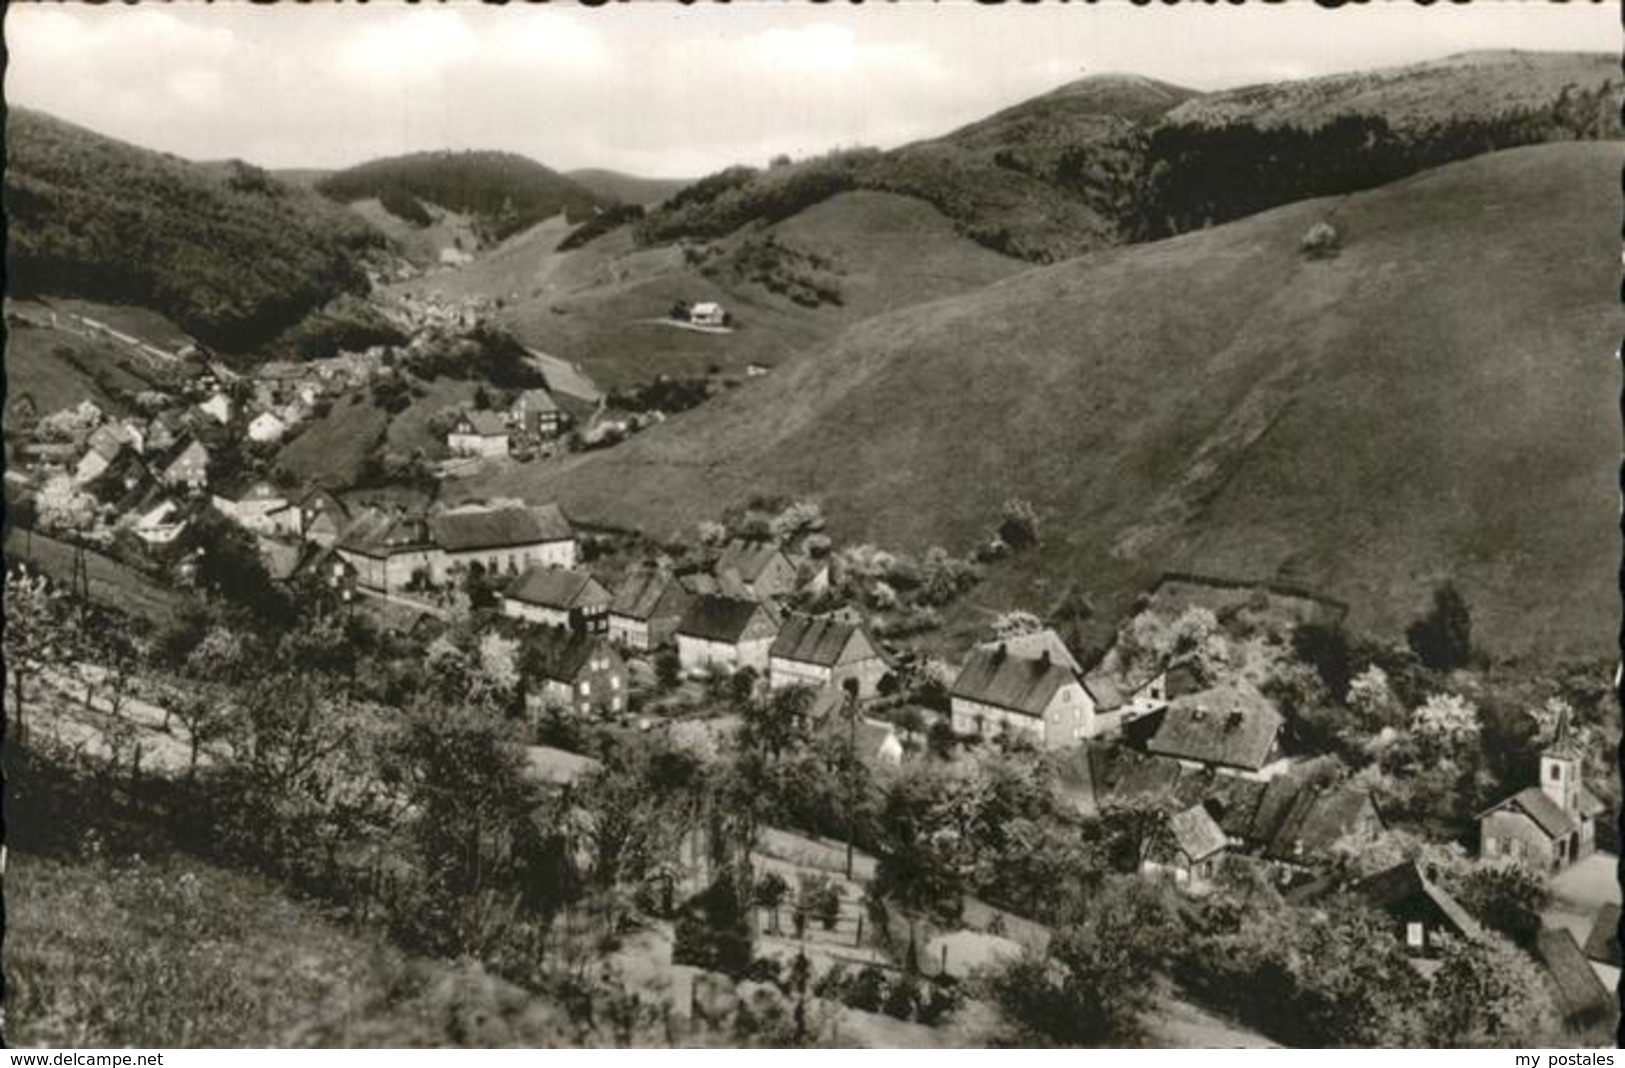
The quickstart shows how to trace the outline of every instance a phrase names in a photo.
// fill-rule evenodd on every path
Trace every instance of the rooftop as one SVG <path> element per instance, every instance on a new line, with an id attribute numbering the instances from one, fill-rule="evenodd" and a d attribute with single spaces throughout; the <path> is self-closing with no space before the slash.
<path id="1" fill-rule="evenodd" d="M 459 508 L 430 518 L 429 525 L 436 543 L 447 552 L 459 552 L 504 548 L 570 540 L 575 536 L 572 528 L 555 503 L 541 506 L 489 508 Z"/>
<path id="2" fill-rule="evenodd" d="M 1004 646 L 974 649 L 950 688 L 950 696 L 1040 717 L 1056 692 L 1076 678 L 1069 668 L 1042 655 L 1032 659 L 1008 653 Z"/>
<path id="3" fill-rule="evenodd" d="M 701 639 L 735 644 L 741 638 L 759 611 L 773 618 L 762 605 L 754 601 L 708 594 L 697 596 L 684 615 L 678 629 L 679 634 Z"/>
<path id="4" fill-rule="evenodd" d="M 856 625 L 827 618 L 792 614 L 786 620 L 770 650 L 770 656 L 825 667 L 832 667 L 861 628 Z"/>
<path id="5" fill-rule="evenodd" d="M 609 594 L 590 572 L 537 566 L 530 568 L 511 583 L 504 592 L 504 597 L 529 604 L 563 610 L 609 604 Z"/>
<path id="6" fill-rule="evenodd" d="M 1257 771 L 1270 761 L 1283 720 L 1279 712 L 1256 688 L 1244 683 L 1217 687 L 1176 699 L 1168 708 L 1148 747 L 1154 753 L 1213 765 Z"/>

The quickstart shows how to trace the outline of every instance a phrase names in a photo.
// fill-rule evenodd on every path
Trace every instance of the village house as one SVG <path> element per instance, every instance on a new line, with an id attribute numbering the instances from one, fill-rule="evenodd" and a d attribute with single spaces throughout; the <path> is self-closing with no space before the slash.
<path id="1" fill-rule="evenodd" d="M 461 416 L 448 434 L 447 444 L 452 453 L 459 455 L 482 457 L 506 457 L 510 450 L 510 429 L 499 414 L 488 411 L 470 411 Z"/>
<path id="2" fill-rule="evenodd" d="M 233 410 L 233 406 L 229 397 L 223 392 L 215 392 L 205 401 L 198 405 L 198 409 L 209 416 L 221 425 L 229 424 Z"/>
<path id="3" fill-rule="evenodd" d="M 1141 873 L 1153 877 L 1168 877 L 1178 886 L 1195 891 L 1204 890 L 1210 885 L 1228 845 L 1228 838 L 1203 805 L 1197 804 L 1166 815 L 1166 838 L 1153 842 L 1140 866 Z"/>
<path id="4" fill-rule="evenodd" d="M 609 642 L 600 636 L 560 627 L 540 627 L 524 635 L 521 662 L 525 676 L 527 709 L 534 718 L 549 706 L 567 709 L 581 716 L 617 716 L 626 711 L 628 676 L 625 663 Z"/>
<path id="5" fill-rule="evenodd" d="M 120 456 L 126 449 L 126 445 L 122 442 L 105 438 L 100 435 L 105 427 L 92 434 L 87 442 L 87 448 L 72 472 L 74 484 L 83 485 L 93 481 L 104 473 Z"/>
<path id="6" fill-rule="evenodd" d="M 674 643 L 677 628 L 693 597 L 671 573 L 659 568 L 642 568 L 629 572 L 617 590 L 608 612 L 608 631 L 610 640 L 631 651 L 646 652 Z"/>
<path id="7" fill-rule="evenodd" d="M 769 684 L 775 690 L 793 686 L 825 687 L 831 685 L 850 689 L 861 701 L 876 697 L 878 684 L 889 668 L 884 655 L 865 627 L 832 619 L 795 614 L 787 617 L 769 651 Z"/>
<path id="8" fill-rule="evenodd" d="M 162 495 L 137 515 L 131 530 L 146 544 L 160 546 L 174 542 L 187 527 L 187 519 L 183 509 L 172 497 Z"/>
<path id="9" fill-rule="evenodd" d="M 285 493 L 269 482 L 261 479 L 240 492 L 233 494 L 216 494 L 211 498 L 215 509 L 241 526 L 258 534 L 275 534 L 279 532 L 273 516 L 289 504 Z"/>
<path id="10" fill-rule="evenodd" d="M 1546 927 L 1536 935 L 1536 955 L 1550 977 L 1560 1018 L 1565 1026 L 1578 1033 L 1599 1027 L 1617 1019 L 1618 1003 L 1592 968 L 1571 932 L 1565 927 Z"/>
<path id="11" fill-rule="evenodd" d="M 547 389 L 527 389 L 519 394 L 510 409 L 509 417 L 513 424 L 521 433 L 545 440 L 558 437 L 564 428 L 564 413 Z"/>
<path id="12" fill-rule="evenodd" d="M 1222 773 L 1265 779 L 1281 772 L 1288 764 L 1279 747 L 1279 736 L 1284 720 L 1271 701 L 1253 686 L 1245 682 L 1225 684 L 1180 697 L 1168 705 L 1146 747 L 1153 754 L 1171 757 L 1190 767 L 1208 766 Z"/>
<path id="13" fill-rule="evenodd" d="M 1510 858 L 1545 872 L 1557 872 L 1592 853 L 1596 845 L 1596 818 L 1605 812 L 1606 806 L 1583 782 L 1584 752 L 1570 732 L 1566 713 L 1559 720 L 1552 743 L 1540 753 L 1540 785 L 1526 788 L 1479 814 L 1481 854 L 1486 859 Z"/>
<path id="14" fill-rule="evenodd" d="M 1621 906 L 1617 903 L 1605 903 L 1595 917 L 1584 948 L 1585 954 L 1599 978 L 1610 992 L 1617 991 L 1621 969 L 1621 951 L 1620 930 Z"/>
<path id="15" fill-rule="evenodd" d="M 528 347 L 526 351 L 535 367 L 540 370 L 553 400 L 560 408 L 567 422 L 584 423 L 605 403 L 604 394 L 579 365 Z"/>
<path id="16" fill-rule="evenodd" d="M 718 670 L 733 672 L 749 667 L 759 673 L 767 673 L 770 648 L 779 630 L 779 620 L 771 608 L 761 602 L 707 594 L 696 597 L 680 622 L 676 632 L 680 665 L 684 672 L 695 674 Z"/>
<path id="17" fill-rule="evenodd" d="M 573 568 L 579 559 L 577 535 L 556 504 L 541 505 L 465 505 L 433 516 L 429 521 L 430 532 L 437 549 L 430 562 L 430 578 L 437 584 L 444 583 L 454 571 L 477 567 L 493 578 L 502 575 L 517 575 L 533 567 Z"/>
<path id="18" fill-rule="evenodd" d="M 1396 934 L 1411 955 L 1422 957 L 1437 957 L 1444 940 L 1480 941 L 1485 936 L 1481 926 L 1430 874 L 1425 874 L 1415 861 L 1406 861 L 1354 883 L 1353 892 L 1377 909 L 1388 914 L 1397 925 Z"/>
<path id="19" fill-rule="evenodd" d="M 759 600 L 787 595 L 795 589 L 797 577 L 796 568 L 782 551 L 772 543 L 756 543 L 736 539 L 728 544 L 721 552 L 713 570 L 720 583 L 736 583 L 746 597 Z"/>
<path id="20" fill-rule="evenodd" d="M 259 443 L 270 443 L 279 442 L 287 432 L 288 424 L 271 411 L 264 411 L 255 416 L 248 425 L 246 433 L 250 440 Z"/>
<path id="21" fill-rule="evenodd" d="M 341 557 L 355 569 L 358 585 L 364 588 L 386 592 L 404 589 L 415 582 L 427 582 L 437 551 L 426 521 L 421 517 L 369 508 L 356 517 L 337 540 L 334 547 Z"/>
<path id="22" fill-rule="evenodd" d="M 332 546 L 349 521 L 348 510 L 331 492 L 317 488 L 297 500 L 290 500 L 269 513 L 268 517 L 275 535 L 295 537 L 326 546 Z"/>
<path id="23" fill-rule="evenodd" d="M 709 327 L 724 327 L 727 322 L 727 314 L 719 302 L 703 301 L 693 304 L 690 308 L 688 314 L 688 321 L 693 325 Z"/>
<path id="24" fill-rule="evenodd" d="M 605 630 L 611 595 L 589 572 L 534 565 L 507 587 L 502 596 L 502 615 L 534 624 L 576 632 L 595 633 Z"/>
<path id="25" fill-rule="evenodd" d="M 195 438 L 185 437 L 175 442 L 169 449 L 153 466 L 159 480 L 170 487 L 200 490 L 207 486 L 210 455 L 206 446 Z"/>
<path id="26" fill-rule="evenodd" d="M 989 739 L 1005 729 L 1024 734 L 1044 749 L 1069 748 L 1097 734 L 1093 698 L 1074 671 L 1045 649 L 1032 658 L 1012 654 L 1003 643 L 991 648 L 975 648 L 949 688 L 951 721 L 955 733 Z"/>

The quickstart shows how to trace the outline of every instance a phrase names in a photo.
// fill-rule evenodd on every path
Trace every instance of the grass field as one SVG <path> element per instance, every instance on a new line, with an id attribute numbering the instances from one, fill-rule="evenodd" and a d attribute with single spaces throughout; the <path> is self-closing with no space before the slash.
<path id="1" fill-rule="evenodd" d="M 336 398 L 328 415 L 311 420 L 278 454 L 277 464 L 291 473 L 302 483 L 327 487 L 346 487 L 353 484 L 361 465 L 376 449 L 385 436 L 390 422 L 388 413 L 376 406 L 364 391 Z"/>
<path id="2" fill-rule="evenodd" d="M 330 921 L 312 906 L 293 901 L 265 881 L 182 857 L 65 859 L 13 853 L 7 874 L 7 1043 L 23 1047 L 315 1047 L 489 1045 L 546 1045 L 555 1030 L 551 1007 L 466 965 L 412 959 L 371 934 Z"/>
<path id="3" fill-rule="evenodd" d="M 558 498 L 573 516 L 663 534 L 760 492 L 818 496 L 838 535 L 917 550 L 936 542 L 961 553 L 990 531 L 1005 497 L 1029 497 L 1040 514 L 1043 546 L 1000 568 L 976 597 L 984 607 L 1041 606 L 1073 581 L 1094 597 L 1107 624 L 1163 569 L 1299 581 L 1350 603 L 1353 626 L 1393 636 L 1425 605 L 1435 582 L 1453 578 L 1473 605 L 1477 633 L 1495 653 L 1606 653 L 1616 636 L 1618 316 L 1615 251 L 1595 221 L 1613 211 L 1618 149 L 1593 142 L 1498 152 L 1348 198 L 1301 203 L 1210 230 L 1037 269 L 955 298 L 869 319 L 751 383 L 612 450 L 513 470 L 470 490 Z M 1304 232 L 1327 219 L 1344 235 L 1337 258 L 1309 261 L 1298 250 Z"/>
<path id="4" fill-rule="evenodd" d="M 160 625 L 171 621 L 184 603 L 184 595 L 115 560 L 87 549 L 83 554 L 91 599 Z M 63 584 L 69 583 L 73 574 L 74 548 L 41 533 L 32 533 L 13 527 L 6 530 L 4 548 L 7 561 L 27 562 Z"/>
<path id="5" fill-rule="evenodd" d="M 11 397 L 29 394 L 41 414 L 71 407 L 88 398 L 107 412 L 122 413 L 127 406 L 116 396 L 119 391 L 134 392 L 155 388 L 156 369 L 125 346 L 108 339 L 87 337 L 62 327 L 16 322 L 8 323 L 5 351 L 7 394 Z M 48 323 L 51 308 L 76 310 L 133 335 L 165 347 L 177 347 L 178 328 L 161 317 L 138 309 L 89 304 L 81 301 L 52 301 L 49 306 L 33 300 L 7 303 L 37 322 Z"/>

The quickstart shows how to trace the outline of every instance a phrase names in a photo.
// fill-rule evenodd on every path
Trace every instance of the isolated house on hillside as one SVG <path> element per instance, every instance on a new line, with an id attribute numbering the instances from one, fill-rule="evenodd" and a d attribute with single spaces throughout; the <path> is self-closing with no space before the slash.
<path id="1" fill-rule="evenodd" d="M 427 524 L 423 518 L 392 513 L 373 508 L 362 513 L 352 521 L 335 543 L 335 549 L 356 571 L 358 585 L 365 588 L 387 592 L 406 588 L 415 580 L 428 581 L 431 563 L 437 552 Z"/>
<path id="2" fill-rule="evenodd" d="M 589 572 L 539 566 L 533 566 L 506 588 L 502 596 L 502 615 L 534 624 L 585 633 L 596 633 L 605 630 L 611 595 Z"/>
<path id="3" fill-rule="evenodd" d="M 628 679 L 625 661 L 602 636 L 558 627 L 539 627 L 524 634 L 520 661 L 525 680 L 527 709 L 535 716 L 549 705 L 570 710 L 579 715 L 614 716 L 626 711 Z"/>
<path id="4" fill-rule="evenodd" d="M 769 665 L 769 651 L 780 627 L 776 614 L 761 602 L 710 595 L 702 595 L 695 598 L 676 629 L 680 665 L 685 672 L 736 671 L 748 667 L 765 674 Z"/>
<path id="5" fill-rule="evenodd" d="M 451 452 L 458 455 L 482 457 L 503 457 L 508 455 L 510 450 L 510 430 L 499 414 L 487 411 L 471 411 L 460 417 L 448 434 L 447 445 Z"/>
<path id="6" fill-rule="evenodd" d="M 1443 938 L 1479 942 L 1484 936 L 1483 929 L 1464 908 L 1413 861 L 1407 861 L 1361 880 L 1353 886 L 1353 892 L 1376 908 L 1390 915 L 1398 926 L 1397 934 L 1410 954 L 1428 957 L 1437 955 Z"/>
<path id="7" fill-rule="evenodd" d="M 608 629 L 610 640 L 632 651 L 646 652 L 674 642 L 676 630 L 693 597 L 673 575 L 661 569 L 643 568 L 629 573 L 617 590 L 608 612 Z"/>
<path id="8" fill-rule="evenodd" d="M 516 399 L 510 409 L 509 416 L 516 428 L 522 433 L 543 439 L 554 439 L 564 430 L 565 414 L 546 389 L 530 389 L 522 392 Z"/>
<path id="9" fill-rule="evenodd" d="M 879 682 L 888 669 L 882 650 L 863 626 L 827 618 L 791 615 L 785 621 L 769 651 L 769 682 L 773 690 L 796 686 L 849 688 L 861 701 L 876 697 Z"/>
<path id="10" fill-rule="evenodd" d="M 516 575 L 533 567 L 574 568 L 578 559 L 578 545 L 575 532 L 556 504 L 533 506 L 463 506 L 430 518 L 429 527 L 438 550 L 431 563 L 431 576 L 437 584 L 446 581 L 452 568 L 480 566 L 489 575 Z"/>
<path id="11" fill-rule="evenodd" d="M 1043 650 L 1035 659 L 1014 655 L 1002 644 L 991 648 L 975 648 L 949 689 L 951 720 L 956 733 L 989 739 L 1004 729 L 1024 734 L 1045 749 L 1072 747 L 1097 733 L 1094 700 L 1075 672 Z"/>
<path id="12" fill-rule="evenodd" d="M 796 568 L 775 544 L 734 540 L 722 550 L 712 571 L 723 584 L 736 583 L 746 596 L 757 600 L 785 596 L 794 591 L 797 578 Z"/>
<path id="13" fill-rule="evenodd" d="M 1179 698 L 1168 706 L 1147 745 L 1148 752 L 1171 757 L 1191 766 L 1206 766 L 1230 774 L 1267 779 L 1287 766 L 1279 747 L 1279 735 L 1284 720 L 1271 701 L 1250 684 L 1238 683 L 1218 686 Z"/>
<path id="14" fill-rule="evenodd" d="M 1559 871 L 1595 850 L 1597 817 L 1605 813 L 1607 807 L 1583 782 L 1584 752 L 1570 732 L 1567 714 L 1560 718 L 1552 743 L 1540 755 L 1540 785 L 1528 787 L 1483 812 L 1479 818 L 1481 853 L 1487 859 L 1508 857 L 1547 872 Z"/>
<path id="15" fill-rule="evenodd" d="M 727 324 L 727 314 L 719 302 L 703 301 L 694 304 L 689 308 L 688 321 L 694 325 L 710 327 L 721 327 Z"/>

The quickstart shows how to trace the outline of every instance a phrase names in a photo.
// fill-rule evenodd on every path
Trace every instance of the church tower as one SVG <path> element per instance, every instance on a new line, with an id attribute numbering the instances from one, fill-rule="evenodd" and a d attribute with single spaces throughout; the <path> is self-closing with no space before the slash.
<path id="1" fill-rule="evenodd" d="M 1540 787 L 1545 794 L 1571 816 L 1579 816 L 1583 768 L 1583 754 L 1580 746 L 1570 733 L 1567 709 L 1560 714 L 1553 740 L 1540 754 Z"/>

